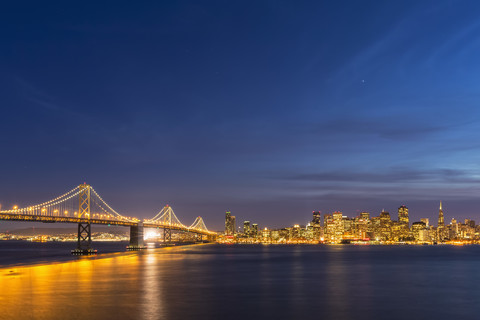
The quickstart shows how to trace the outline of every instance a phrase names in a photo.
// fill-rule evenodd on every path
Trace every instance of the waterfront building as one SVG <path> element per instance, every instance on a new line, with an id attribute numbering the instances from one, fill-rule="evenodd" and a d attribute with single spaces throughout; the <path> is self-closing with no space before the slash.
<path id="1" fill-rule="evenodd" d="M 252 224 L 251 232 L 251 236 L 255 238 L 259 237 L 258 236 L 258 224 L 254 223 L 255 224 Z"/>
<path id="2" fill-rule="evenodd" d="M 321 223 L 321 212 L 319 211 L 313 211 L 313 216 L 312 223 L 313 225 L 317 224 L 320 225 Z"/>
<path id="3" fill-rule="evenodd" d="M 235 216 L 232 216 L 230 211 L 226 211 L 225 220 L 225 235 L 230 236 L 234 236 L 235 234 L 235 227 L 236 229 L 235 220 Z"/>
<path id="4" fill-rule="evenodd" d="M 245 236 L 250 237 L 251 233 L 251 230 L 250 221 L 244 221 L 243 226 L 243 232 Z"/>
<path id="5" fill-rule="evenodd" d="M 335 212 L 332 214 L 333 220 L 333 239 L 331 239 L 335 242 L 339 242 L 343 239 L 344 229 L 344 225 L 343 216 L 342 212 Z"/>
<path id="6" fill-rule="evenodd" d="M 322 229 L 321 224 L 321 215 L 320 211 L 313 211 L 313 217 L 311 225 L 312 229 L 312 239 L 310 240 L 319 241 L 321 238 L 322 234 L 321 229 Z"/>
<path id="7" fill-rule="evenodd" d="M 429 230 L 427 229 L 421 229 L 423 230 L 419 230 L 418 241 L 422 243 L 428 243 L 432 240 L 431 239 L 429 235 Z"/>
<path id="8" fill-rule="evenodd" d="M 278 230 L 272 230 L 270 234 L 271 234 L 271 240 L 277 242 L 281 241 L 280 240 L 280 231 Z"/>
<path id="9" fill-rule="evenodd" d="M 420 231 L 426 230 L 427 228 L 425 223 L 420 221 L 421 222 L 414 222 L 412 225 L 412 231 L 413 237 L 415 241 L 419 241 L 420 237 Z"/>
<path id="10" fill-rule="evenodd" d="M 351 240 L 355 239 L 355 219 L 349 218 L 345 216 L 342 217 L 343 221 L 344 228 L 343 236 L 341 240 L 347 239 Z"/>
<path id="11" fill-rule="evenodd" d="M 403 205 L 398 208 L 398 222 L 402 224 L 407 224 L 405 225 L 409 226 L 409 219 L 408 208 L 404 205 Z"/>
<path id="12" fill-rule="evenodd" d="M 442 208 L 442 203 L 440 200 L 439 214 L 438 218 L 437 233 L 438 241 L 441 242 L 443 241 L 445 237 L 444 230 L 445 229 L 444 216 Z"/>
<path id="13" fill-rule="evenodd" d="M 369 237 L 378 241 L 379 239 L 380 241 L 381 226 L 380 221 L 380 217 L 373 217 L 370 219 L 370 223 L 368 226 Z"/>
<path id="14" fill-rule="evenodd" d="M 392 221 L 389 212 L 382 210 L 379 217 L 380 221 L 380 234 L 379 236 L 380 240 L 384 241 L 388 241 L 392 240 L 392 233 L 391 229 L 392 225 Z"/>
<path id="15" fill-rule="evenodd" d="M 262 231 L 262 241 L 267 242 L 271 242 L 271 231 L 267 228 L 265 227 Z"/>
<path id="16" fill-rule="evenodd" d="M 368 227 L 370 223 L 370 217 L 369 213 L 365 212 L 361 212 L 359 216 L 355 218 L 355 238 L 365 240 L 369 238 L 368 233 Z"/>
<path id="17" fill-rule="evenodd" d="M 334 237 L 334 225 L 333 216 L 330 214 L 325 214 L 324 217 L 324 240 L 327 242 L 329 242 L 333 241 Z"/>

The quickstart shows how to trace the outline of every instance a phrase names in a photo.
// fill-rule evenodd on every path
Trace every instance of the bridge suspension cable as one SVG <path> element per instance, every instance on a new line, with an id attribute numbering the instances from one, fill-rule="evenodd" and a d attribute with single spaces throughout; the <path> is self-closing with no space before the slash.
<path id="1" fill-rule="evenodd" d="M 190 229 L 202 231 L 209 232 L 209 231 L 206 226 L 204 222 L 202 217 L 198 216 L 193 223 L 189 228 Z"/>
<path id="2" fill-rule="evenodd" d="M 138 222 L 138 219 L 124 216 L 120 214 L 109 206 L 95 190 L 90 186 L 85 184 L 76 187 L 68 192 L 49 201 L 38 204 L 20 208 L 16 208 L 8 210 L 1 210 L 0 214 L 4 214 L 10 216 L 14 216 L 18 220 L 20 216 L 30 217 L 34 218 L 35 216 L 52 217 L 51 222 L 68 220 L 68 218 L 90 220 L 92 219 L 114 221 L 123 221 L 133 223 Z M 84 212 L 80 212 L 82 205 L 78 199 L 85 195 L 85 189 L 92 191 L 88 193 L 89 200 L 88 207 Z"/>
<path id="3" fill-rule="evenodd" d="M 187 229 L 187 227 L 182 223 L 180 221 L 176 216 L 172 208 L 168 205 L 166 205 L 154 218 L 145 220 L 148 223 L 153 223 L 162 226 L 176 227 L 183 228 Z"/>

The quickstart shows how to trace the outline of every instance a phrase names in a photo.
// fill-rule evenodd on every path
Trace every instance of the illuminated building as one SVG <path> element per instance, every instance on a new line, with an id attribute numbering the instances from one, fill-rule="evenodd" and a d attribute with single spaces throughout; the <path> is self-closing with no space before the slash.
<path id="1" fill-rule="evenodd" d="M 320 211 L 313 211 L 313 214 L 312 225 L 318 224 L 319 226 L 321 223 L 321 215 Z"/>
<path id="2" fill-rule="evenodd" d="M 439 213 L 438 220 L 437 233 L 438 241 L 443 241 L 445 237 L 444 232 L 445 227 L 443 210 L 442 209 L 442 202 L 440 201 Z"/>
<path id="3" fill-rule="evenodd" d="M 392 226 L 392 235 L 394 240 L 399 241 L 404 241 L 412 237 L 410 236 L 409 221 L 409 217 L 408 208 L 404 205 L 403 205 L 398 208 L 398 223 L 393 223 Z"/>
<path id="4" fill-rule="evenodd" d="M 423 222 L 414 222 L 412 225 L 412 231 L 415 241 L 419 241 L 420 237 L 420 231 L 428 230 L 427 229 L 426 224 Z M 422 236 L 424 236 L 424 233 L 422 233 Z"/>
<path id="5" fill-rule="evenodd" d="M 334 237 L 334 225 L 333 216 L 330 214 L 325 214 L 324 217 L 324 240 L 328 242 L 333 241 Z"/>
<path id="6" fill-rule="evenodd" d="M 409 225 L 409 219 L 408 208 L 404 205 L 403 205 L 398 208 L 398 222 L 404 224 Z"/>
<path id="7" fill-rule="evenodd" d="M 344 229 L 344 225 L 343 216 L 342 212 L 335 212 L 332 214 L 333 220 L 333 241 L 338 242 L 339 242 L 343 239 Z"/>
<path id="8" fill-rule="evenodd" d="M 235 216 L 232 216 L 230 211 L 226 211 L 225 222 L 225 235 L 232 236 L 235 234 Z"/>
<path id="9" fill-rule="evenodd" d="M 430 242 L 429 230 L 427 229 L 421 229 L 423 230 L 419 230 L 418 241 L 424 243 Z"/>
<path id="10" fill-rule="evenodd" d="M 429 226 L 429 219 L 427 218 L 423 218 L 422 217 L 421 222 L 424 222 L 426 225 L 428 229 Z"/>
<path id="11" fill-rule="evenodd" d="M 251 232 L 250 221 L 244 221 L 243 226 L 243 232 L 247 237 L 250 236 Z"/>
<path id="12" fill-rule="evenodd" d="M 382 210 L 379 217 L 380 221 L 380 232 L 379 236 L 380 240 L 387 241 L 392 240 L 392 234 L 391 229 L 392 221 L 389 212 Z"/>
<path id="13" fill-rule="evenodd" d="M 271 235 L 270 231 L 266 228 L 265 227 L 262 231 L 262 241 L 266 241 L 267 242 L 271 241 Z"/>
<path id="14" fill-rule="evenodd" d="M 316 240 L 316 241 L 320 240 L 321 236 L 321 215 L 320 211 L 313 211 L 313 217 L 311 225 L 312 231 L 312 237 L 311 235 L 312 240 Z"/>
<path id="15" fill-rule="evenodd" d="M 438 227 L 444 227 L 445 225 L 444 220 L 444 216 L 442 208 L 442 202 L 440 201 L 439 213 L 438 222 Z"/>
<path id="16" fill-rule="evenodd" d="M 274 241 L 278 241 L 276 242 L 280 241 L 280 230 L 272 230 L 271 233 L 271 240 Z"/>
<path id="17" fill-rule="evenodd" d="M 356 218 L 355 219 L 355 237 L 358 239 L 369 239 L 368 232 L 368 227 L 370 223 L 370 214 L 367 212 L 363 212 Z"/>
<path id="18" fill-rule="evenodd" d="M 342 217 L 343 223 L 343 233 L 342 240 L 347 239 L 351 240 L 355 238 L 355 219 L 349 218 L 345 216 Z"/>
<path id="19" fill-rule="evenodd" d="M 251 232 L 251 236 L 256 238 L 258 235 L 258 224 L 254 223 L 255 224 L 252 224 Z"/>
<path id="20" fill-rule="evenodd" d="M 465 219 L 465 225 L 467 225 L 471 227 L 471 228 L 475 228 L 475 221 L 470 219 Z"/>
<path id="21" fill-rule="evenodd" d="M 361 212 L 360 214 L 360 218 L 363 220 L 369 221 L 370 219 L 370 213 L 366 212 Z"/>
<path id="22" fill-rule="evenodd" d="M 370 238 L 373 239 L 378 240 L 380 239 L 381 227 L 380 221 L 380 217 L 372 217 L 368 226 L 368 233 Z"/>

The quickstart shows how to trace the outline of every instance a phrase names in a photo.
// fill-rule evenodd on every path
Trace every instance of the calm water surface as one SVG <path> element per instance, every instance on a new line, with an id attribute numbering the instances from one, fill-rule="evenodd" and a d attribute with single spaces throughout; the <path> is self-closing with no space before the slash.
<path id="1" fill-rule="evenodd" d="M 84 258 L 76 261 L 20 267 L 5 267 L 0 270 L 0 319 L 312 319 L 480 319 L 480 246 L 299 246 L 243 246 L 201 245 L 184 247 L 159 249 L 125 254 L 112 254 L 102 258 Z"/>

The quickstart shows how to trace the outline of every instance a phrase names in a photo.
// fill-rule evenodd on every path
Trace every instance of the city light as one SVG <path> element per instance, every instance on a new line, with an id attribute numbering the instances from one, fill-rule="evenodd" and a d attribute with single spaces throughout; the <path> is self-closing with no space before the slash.
<path id="1" fill-rule="evenodd" d="M 232 233 L 232 219 L 231 212 L 226 212 L 225 219 L 225 233 L 218 241 L 228 243 L 269 243 L 290 244 L 305 243 L 316 244 L 320 243 L 325 244 L 413 244 L 464 243 L 480 243 L 480 226 L 477 226 L 473 220 L 465 219 L 464 223 L 459 223 L 453 218 L 449 225 L 444 225 L 444 213 L 440 202 L 438 227 L 431 226 L 427 218 L 411 223 L 408 209 L 404 204 L 398 208 L 398 218 L 393 220 L 389 212 L 382 210 L 378 216 L 371 217 L 369 212 L 361 212 L 355 217 L 351 218 L 338 211 L 332 213 L 324 214 L 322 224 L 320 211 L 313 211 L 313 219 L 304 225 L 295 224 L 291 227 L 270 230 L 265 227 L 259 234 L 258 226 L 247 221 L 243 222 L 243 232 Z"/>

